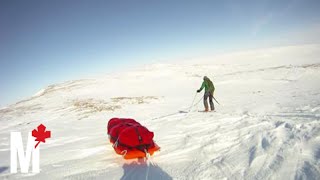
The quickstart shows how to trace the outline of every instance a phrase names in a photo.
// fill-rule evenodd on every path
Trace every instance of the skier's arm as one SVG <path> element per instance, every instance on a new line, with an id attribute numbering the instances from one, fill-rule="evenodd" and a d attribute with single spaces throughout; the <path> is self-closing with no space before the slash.
<path id="1" fill-rule="evenodd" d="M 215 87 L 212 83 L 212 96 L 214 96 Z"/>
<path id="2" fill-rule="evenodd" d="M 203 82 L 199 90 L 197 90 L 197 92 L 201 92 L 202 90 L 205 86 L 205 82 Z"/>

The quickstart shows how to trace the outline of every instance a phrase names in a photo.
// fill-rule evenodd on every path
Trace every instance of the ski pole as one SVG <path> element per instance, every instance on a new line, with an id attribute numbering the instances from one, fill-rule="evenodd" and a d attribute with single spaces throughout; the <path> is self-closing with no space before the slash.
<path id="1" fill-rule="evenodd" d="M 190 112 L 192 108 L 197 95 L 197 93 L 196 93 L 193 99 L 192 103 L 188 112 L 189 113 Z"/>
<path id="2" fill-rule="evenodd" d="M 212 96 L 215 101 L 220 105 L 220 104 L 216 99 L 214 96 Z"/>

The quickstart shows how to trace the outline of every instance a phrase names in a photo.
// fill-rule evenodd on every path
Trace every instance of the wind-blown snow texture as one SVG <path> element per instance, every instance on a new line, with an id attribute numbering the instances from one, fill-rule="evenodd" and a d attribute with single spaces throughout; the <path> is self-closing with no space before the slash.
<path id="1" fill-rule="evenodd" d="M 72 81 L 50 86 L 30 98 L 0 110 L 0 179 L 30 179 L 155 179 L 320 179 L 320 45 L 305 45 L 248 51 L 203 58 L 196 58 L 187 62 L 176 64 L 154 64 L 132 72 L 119 73 L 98 78 Z M 161 146 L 161 150 L 152 157 L 153 164 L 148 167 L 146 163 L 136 160 L 128 161 L 117 155 L 108 141 L 106 127 L 108 120 L 112 117 L 128 117 L 136 119 L 155 133 L 155 141 Z M 26 134 L 41 123 L 45 124 L 52 133 L 52 138 L 41 144 L 41 172 L 37 174 L 10 174 L 10 132 L 19 131 Z M 189 114 L 178 112 L 188 110 L 196 91 L 200 87 L 204 74 L 212 79 L 216 87 L 215 96 L 222 105 L 216 105 L 216 112 L 202 113 L 197 111 L 203 109 L 202 102 L 198 103 Z M 195 103 L 202 97 L 201 93 L 197 95 Z"/>

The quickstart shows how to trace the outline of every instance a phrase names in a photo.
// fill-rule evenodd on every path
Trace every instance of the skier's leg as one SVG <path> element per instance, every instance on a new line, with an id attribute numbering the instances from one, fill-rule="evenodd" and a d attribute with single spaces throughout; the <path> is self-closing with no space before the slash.
<path id="1" fill-rule="evenodd" d="M 209 96 L 209 94 L 207 92 L 205 93 L 203 98 L 204 102 L 205 111 L 208 111 L 208 104 L 207 100 Z"/>
<path id="2" fill-rule="evenodd" d="M 210 93 L 209 98 L 209 100 L 211 111 L 214 111 L 215 109 L 213 101 L 213 97 L 212 93 Z"/>

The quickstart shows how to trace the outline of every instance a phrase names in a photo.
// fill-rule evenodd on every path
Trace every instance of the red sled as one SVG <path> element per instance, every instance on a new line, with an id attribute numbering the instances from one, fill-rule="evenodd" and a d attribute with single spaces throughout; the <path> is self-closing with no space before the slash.
<path id="1" fill-rule="evenodd" d="M 113 147 L 116 153 L 123 156 L 125 160 L 126 159 L 142 158 L 147 156 L 147 154 L 153 155 L 155 151 L 157 151 L 161 148 L 153 141 L 154 133 L 150 131 L 139 123 L 133 119 L 125 118 L 113 118 L 109 120 L 107 129 L 110 141 L 113 145 Z"/>

